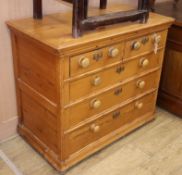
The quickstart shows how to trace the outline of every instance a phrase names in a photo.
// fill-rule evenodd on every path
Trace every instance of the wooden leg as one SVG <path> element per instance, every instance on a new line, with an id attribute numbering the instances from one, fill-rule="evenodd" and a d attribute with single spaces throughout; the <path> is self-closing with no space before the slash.
<path id="1" fill-rule="evenodd" d="M 143 6 L 143 0 L 138 0 L 138 10 L 142 10 Z"/>
<path id="2" fill-rule="evenodd" d="M 42 19 L 43 15 L 42 12 L 42 0 L 33 0 L 33 18 L 36 19 Z"/>
<path id="3" fill-rule="evenodd" d="M 82 35 L 81 22 L 84 18 L 85 20 L 86 12 L 85 13 L 86 9 L 84 8 L 85 6 L 85 0 L 74 0 L 73 3 L 73 15 L 72 24 L 73 22 L 72 27 L 72 34 L 74 38 L 76 38 Z"/>
<path id="4" fill-rule="evenodd" d="M 152 0 L 139 0 L 138 5 L 138 10 L 144 10 L 148 11 L 148 12 L 144 14 L 142 19 L 141 20 L 140 19 L 141 23 L 146 23 L 148 21 L 150 8 L 150 1 Z"/>
<path id="5" fill-rule="evenodd" d="M 107 5 L 107 0 L 100 0 L 100 9 L 106 9 Z"/>
<path id="6" fill-rule="evenodd" d="M 138 0 L 138 10 L 141 10 L 143 6 L 143 0 Z"/>
<path id="7" fill-rule="evenodd" d="M 88 0 L 84 0 L 84 18 L 86 19 L 88 16 Z"/>
<path id="8" fill-rule="evenodd" d="M 153 13 L 155 11 L 155 7 L 154 9 L 155 5 L 155 1 L 157 0 L 150 0 L 150 9 Z"/>

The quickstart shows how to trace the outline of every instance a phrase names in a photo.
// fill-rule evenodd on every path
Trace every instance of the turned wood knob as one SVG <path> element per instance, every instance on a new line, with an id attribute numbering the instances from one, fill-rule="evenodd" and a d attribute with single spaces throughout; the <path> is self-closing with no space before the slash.
<path id="1" fill-rule="evenodd" d="M 100 126 L 95 124 L 93 124 L 90 126 L 90 130 L 95 133 L 99 132 L 100 130 Z"/>
<path id="2" fill-rule="evenodd" d="M 139 65 L 140 63 L 141 68 L 142 66 L 143 68 L 148 66 L 149 64 L 149 60 L 147 59 L 141 59 Z"/>
<path id="3" fill-rule="evenodd" d="M 87 68 L 90 64 L 90 62 L 89 58 L 83 57 L 85 58 L 81 58 L 79 61 L 79 65 L 83 68 Z"/>
<path id="4" fill-rule="evenodd" d="M 100 85 L 101 83 L 101 77 L 98 76 L 94 78 L 92 82 L 93 85 L 96 86 Z"/>
<path id="5" fill-rule="evenodd" d="M 92 100 L 90 104 L 91 108 L 96 109 L 100 107 L 101 105 L 101 101 L 96 99 L 95 99 L 93 100 Z"/>
<path id="6" fill-rule="evenodd" d="M 133 50 L 137 50 L 140 49 L 141 45 L 141 43 L 137 41 L 133 43 L 132 48 Z"/>
<path id="7" fill-rule="evenodd" d="M 113 58 L 118 56 L 119 54 L 119 49 L 117 48 L 110 48 L 109 51 L 109 56 Z"/>
<path id="8" fill-rule="evenodd" d="M 146 81 L 139 80 L 137 83 L 137 87 L 141 89 L 143 89 L 144 88 L 146 83 L 144 82 Z"/>
<path id="9" fill-rule="evenodd" d="M 161 41 L 161 35 L 155 34 L 154 37 L 154 43 L 155 43 L 159 44 Z"/>
<path id="10" fill-rule="evenodd" d="M 141 109 L 143 107 L 143 103 L 141 102 L 137 102 L 136 101 L 135 106 L 137 109 Z"/>

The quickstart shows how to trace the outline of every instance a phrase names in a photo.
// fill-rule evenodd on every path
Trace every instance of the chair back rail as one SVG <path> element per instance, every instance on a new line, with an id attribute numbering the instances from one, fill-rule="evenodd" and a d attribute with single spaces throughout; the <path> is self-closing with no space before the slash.
<path id="1" fill-rule="evenodd" d="M 148 19 L 149 15 L 149 12 L 151 4 L 151 0 L 138 0 L 138 8 L 135 10 L 133 10 L 125 12 L 117 12 L 109 14 L 93 17 L 88 17 L 88 0 L 62 0 L 71 3 L 73 3 L 72 32 L 72 36 L 75 38 L 82 36 L 85 31 L 89 30 L 93 30 L 97 28 L 97 27 L 114 24 L 122 22 L 131 21 L 139 21 L 142 23 L 146 23 Z M 33 15 L 34 19 L 41 19 L 43 18 L 42 5 L 42 0 L 33 0 Z M 107 0 L 100 0 L 100 9 L 105 9 L 107 6 Z"/>

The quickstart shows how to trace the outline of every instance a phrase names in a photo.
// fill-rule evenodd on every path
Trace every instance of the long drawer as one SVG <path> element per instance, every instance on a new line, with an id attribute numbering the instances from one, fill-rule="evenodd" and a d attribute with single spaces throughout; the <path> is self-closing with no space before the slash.
<path id="1" fill-rule="evenodd" d="M 65 145 L 64 148 L 64 156 L 68 156 L 80 150 L 91 143 L 92 143 L 105 136 L 115 130 L 122 127 L 127 124 L 129 125 L 131 123 L 140 117 L 147 114 L 148 113 L 153 113 L 155 108 L 156 96 L 156 92 L 154 92 L 134 101 L 131 103 L 112 112 L 101 117 L 93 122 L 88 123 L 76 129 L 69 132 L 65 133 L 64 140 Z"/>
<path id="2" fill-rule="evenodd" d="M 70 101 L 74 101 L 87 95 L 93 93 L 98 90 L 100 90 L 109 86 L 111 86 L 117 83 L 132 77 L 138 75 L 143 72 L 148 71 L 157 67 L 161 65 L 163 57 L 163 50 L 161 50 L 156 54 L 152 53 L 150 54 L 144 55 L 135 59 L 130 60 L 113 67 L 91 75 L 83 78 L 74 80 L 70 82 L 69 83 L 69 99 Z"/>
<path id="3" fill-rule="evenodd" d="M 137 78 L 125 84 L 120 85 L 117 87 L 112 89 L 92 98 L 85 100 L 80 103 L 75 104 L 65 109 L 65 117 L 64 130 L 66 130 L 81 122 L 90 117 L 112 107 L 113 106 L 121 103 L 128 99 L 136 97 L 136 96 L 148 91 L 154 89 L 158 88 L 158 86 L 160 75 L 160 70 L 153 72 L 144 76 Z"/>

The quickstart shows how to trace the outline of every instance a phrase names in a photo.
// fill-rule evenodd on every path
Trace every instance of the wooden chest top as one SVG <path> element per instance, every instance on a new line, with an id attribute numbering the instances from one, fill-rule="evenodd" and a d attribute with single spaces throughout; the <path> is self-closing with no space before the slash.
<path id="1" fill-rule="evenodd" d="M 125 23 L 104 27 L 101 28 L 94 31 L 88 32 L 82 37 L 77 39 L 72 38 L 71 31 L 71 20 L 72 16 L 71 12 L 65 13 L 53 14 L 45 16 L 43 20 L 35 20 L 31 18 L 27 19 L 17 20 L 7 22 L 8 26 L 13 30 L 17 32 L 22 34 L 27 37 L 27 36 L 34 40 L 40 42 L 38 43 L 45 46 L 47 50 L 48 48 L 55 52 L 63 54 L 69 50 L 70 54 L 71 49 L 75 47 L 87 47 L 86 43 L 87 44 L 93 42 L 102 42 L 102 40 L 106 40 L 104 42 L 107 46 L 107 39 L 110 45 L 113 42 L 121 41 L 124 38 L 128 38 L 135 34 L 140 33 L 143 31 L 149 32 L 147 29 L 163 25 L 168 25 L 174 20 L 169 17 L 165 17 L 157 14 L 151 13 L 149 20 L 147 24 L 141 24 L 137 22 L 133 23 Z M 107 10 L 100 10 L 97 8 L 92 8 L 89 13 L 89 15 L 93 15 L 104 14 L 116 11 L 121 11 L 122 8 L 123 11 L 131 9 L 131 6 L 129 6 L 118 4 L 108 6 Z"/>

